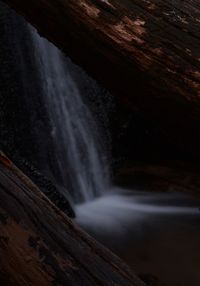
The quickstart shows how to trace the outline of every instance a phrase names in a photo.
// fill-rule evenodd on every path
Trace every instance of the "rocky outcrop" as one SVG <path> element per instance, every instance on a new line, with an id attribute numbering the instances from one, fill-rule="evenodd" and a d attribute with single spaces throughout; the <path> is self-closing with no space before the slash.
<path id="1" fill-rule="evenodd" d="M 32 285 L 47 285 L 92 286 L 97 285 L 108 286 L 112 285 L 129 286 L 145 286 L 128 268 L 122 261 L 96 242 L 75 225 L 41 193 L 39 189 L 18 169 L 14 166 L 10 160 L 0 152 L 0 281 L 1 285 L 13 285 L 17 286 Z"/>
<path id="2" fill-rule="evenodd" d="M 69 201 L 69 197 L 68 190 L 60 191 L 58 186 L 55 186 L 52 181 L 41 173 L 32 165 L 27 161 L 24 159 L 17 157 L 14 153 L 13 158 L 15 161 L 18 168 L 23 171 L 24 174 L 32 180 L 43 193 L 47 196 L 49 200 L 53 203 L 62 211 L 67 215 L 72 218 L 75 218 L 75 213 L 71 204 Z"/>

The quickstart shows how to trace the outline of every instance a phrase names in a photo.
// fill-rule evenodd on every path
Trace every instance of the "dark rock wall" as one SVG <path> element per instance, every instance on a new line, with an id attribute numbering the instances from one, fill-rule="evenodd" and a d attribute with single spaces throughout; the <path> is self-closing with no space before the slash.
<path id="1" fill-rule="evenodd" d="M 45 151 L 44 144 L 39 144 L 43 138 L 39 138 L 34 134 L 39 131 L 41 135 L 41 137 L 48 138 L 48 120 L 46 117 L 46 112 L 42 101 L 40 80 L 37 75 L 33 54 L 33 49 L 31 45 L 31 41 L 27 25 L 23 19 L 16 16 L 14 12 L 7 8 L 4 4 L 0 4 L 0 61 L 1 65 L 0 74 L 0 108 L 1 112 L 0 123 L 1 127 L 0 140 L 3 149 L 9 153 L 18 153 L 23 157 L 28 159 L 42 168 L 44 159 L 40 156 L 47 156 L 47 151 Z"/>

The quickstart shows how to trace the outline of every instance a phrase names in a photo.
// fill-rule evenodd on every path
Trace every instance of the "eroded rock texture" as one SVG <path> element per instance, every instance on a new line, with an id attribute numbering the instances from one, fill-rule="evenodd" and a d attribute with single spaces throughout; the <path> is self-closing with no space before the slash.
<path id="1" fill-rule="evenodd" d="M 142 286 L 144 285 L 128 268 L 122 261 L 96 242 L 75 225 L 48 200 L 32 182 L 32 181 L 13 165 L 11 161 L 1 153 L 0 156 L 0 266 L 0 279 L 1 285 L 64 285 L 76 286 L 80 285 L 85 286 L 101 285 L 108 286 L 112 285 L 129 286 Z"/>

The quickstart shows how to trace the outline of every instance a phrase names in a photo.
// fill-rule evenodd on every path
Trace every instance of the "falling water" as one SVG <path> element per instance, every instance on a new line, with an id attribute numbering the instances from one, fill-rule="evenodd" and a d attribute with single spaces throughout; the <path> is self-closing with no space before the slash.
<path id="1" fill-rule="evenodd" d="M 177 201 L 176 195 L 168 194 L 164 196 L 158 194 L 154 195 L 146 193 L 139 200 L 137 194 L 132 191 L 121 190 L 111 186 L 108 169 L 101 155 L 104 151 L 99 149 L 100 145 L 96 138 L 98 132 L 96 124 L 89 109 L 86 105 L 78 88 L 72 78 L 64 55 L 52 44 L 45 39 L 40 37 L 35 30 L 31 27 L 31 32 L 33 37 L 39 69 L 42 73 L 43 89 L 45 99 L 52 127 L 51 135 L 53 137 L 61 174 L 64 182 L 71 187 L 77 215 L 77 222 L 83 225 L 94 221 L 97 226 L 99 221 L 104 225 L 106 222 L 110 225 L 114 226 L 113 221 L 124 221 L 121 225 L 126 224 L 126 227 L 132 223 L 132 218 L 138 213 L 144 217 L 147 215 L 194 215 L 199 213 L 197 206 L 187 206 L 186 201 L 185 206 L 180 204 L 181 195 Z M 109 218 L 111 219 L 109 224 Z"/>
<path id="2" fill-rule="evenodd" d="M 66 59 L 59 50 L 45 39 L 41 38 L 33 28 L 31 28 L 38 60 L 38 64 L 42 73 L 43 86 L 46 103 L 52 127 L 52 135 L 54 139 L 55 147 L 57 155 L 57 159 L 64 184 L 70 189 L 75 202 L 81 202 L 88 201 L 103 194 L 109 188 L 109 180 L 108 169 L 104 163 L 104 158 L 100 157 L 99 152 L 100 146 L 97 141 L 96 137 L 97 131 L 97 127 L 95 122 L 81 95 L 68 70 Z"/>
<path id="3" fill-rule="evenodd" d="M 63 182 L 72 189 L 73 198 L 75 203 L 76 221 L 91 234 L 120 255 L 131 265 L 137 265 L 137 271 L 149 271 L 162 279 L 171 286 L 184 285 L 200 285 L 200 276 L 195 274 L 198 272 L 199 247 L 193 255 L 192 248 L 200 238 L 200 231 L 196 229 L 196 225 L 199 220 L 199 202 L 181 194 L 163 194 L 120 190 L 111 186 L 108 169 L 103 158 L 98 154 L 103 154 L 97 139 L 98 130 L 93 118 L 70 74 L 65 58 L 58 49 L 37 34 L 35 30 L 31 29 L 34 41 L 39 69 L 42 74 L 44 95 L 52 127 L 52 135 L 59 165 L 59 171 L 62 176 Z M 181 258 L 181 252 L 183 248 L 187 257 L 187 262 Z M 186 246 L 189 240 L 191 247 Z"/>

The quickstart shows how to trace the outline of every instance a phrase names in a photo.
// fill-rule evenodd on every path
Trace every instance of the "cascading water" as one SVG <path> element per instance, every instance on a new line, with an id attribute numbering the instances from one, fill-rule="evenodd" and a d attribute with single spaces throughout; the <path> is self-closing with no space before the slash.
<path id="1" fill-rule="evenodd" d="M 31 162 L 34 156 L 33 164 L 38 162 L 37 168 L 52 178 L 62 192 L 70 191 L 72 195 L 76 214 L 75 221 L 96 238 L 122 257 L 139 274 L 152 274 L 165 283 L 155 283 L 155 285 L 178 286 L 200 286 L 200 244 L 200 221 L 199 200 L 182 194 L 141 192 L 117 189 L 111 185 L 109 172 L 103 156 L 103 150 L 97 126 L 88 106 L 84 102 L 85 94 L 81 93 L 70 69 L 71 67 L 62 54 L 51 44 L 39 36 L 33 28 L 28 29 L 26 23 L 1 2 L 0 7 L 1 33 L 0 57 L 1 65 L 0 93 L 2 112 L 4 108 L 5 114 L 0 116 L 2 121 L 1 128 L 1 134 L 11 148 L 20 149 L 20 154 Z M 33 38 L 33 46 L 30 38 Z M 94 94 L 95 100 L 98 95 Z"/>
<path id="2" fill-rule="evenodd" d="M 160 207 L 153 207 L 152 202 L 149 207 L 143 205 L 137 206 L 133 204 L 133 200 L 126 196 L 124 197 L 123 193 L 118 190 L 111 187 L 109 173 L 105 163 L 99 153 L 99 145 L 96 139 L 97 127 L 89 109 L 84 102 L 82 97 L 75 83 L 71 77 L 68 68 L 66 60 L 62 53 L 52 44 L 45 39 L 40 37 L 32 27 L 31 32 L 33 36 L 36 49 L 36 55 L 38 60 L 39 68 L 42 72 L 43 90 L 52 127 L 52 134 L 54 141 L 61 174 L 64 182 L 68 185 L 70 179 L 70 187 L 72 187 L 72 193 L 76 202 L 85 202 L 85 206 L 91 206 L 96 198 L 104 196 L 105 200 L 109 201 L 112 193 L 113 200 L 118 208 L 121 199 L 124 213 L 125 208 L 134 211 L 139 209 L 144 213 L 160 213 L 183 214 L 194 214 L 197 210 L 196 208 L 179 206 L 181 207 L 172 206 L 168 208 Z M 84 205 L 76 210 L 79 214 L 84 208 Z M 111 203 L 108 208 L 112 212 L 113 208 Z"/>
<path id="3" fill-rule="evenodd" d="M 200 279 L 199 275 L 194 276 L 193 274 L 198 272 L 197 268 L 199 256 L 195 254 L 191 255 L 192 250 L 187 247 L 187 239 L 191 244 L 197 244 L 197 238 L 200 239 L 200 231 L 196 232 L 195 225 L 199 218 L 198 202 L 189 199 L 181 194 L 153 194 L 122 190 L 111 187 L 108 169 L 99 152 L 100 150 L 97 138 L 97 127 L 91 114 L 70 74 L 65 58 L 58 49 L 37 34 L 35 30 L 31 29 L 35 47 L 37 60 L 43 83 L 43 91 L 52 127 L 52 132 L 60 173 L 65 186 L 71 189 L 76 213 L 76 222 L 94 236 L 128 261 L 130 265 L 137 265 L 137 271 L 141 272 L 147 269 L 152 273 L 161 278 L 171 286 L 200 285 Z M 185 262 L 179 257 L 183 248 L 187 256 L 187 264 L 193 267 L 185 267 Z M 180 266 L 168 267 L 172 262 Z M 194 284 L 190 284 L 193 276 Z M 185 269 L 184 276 L 181 269 Z M 199 248 L 196 253 L 200 253 Z M 178 272 L 177 280 L 175 277 Z"/>
<path id="4" fill-rule="evenodd" d="M 71 193 L 75 202 L 82 202 L 91 200 L 101 195 L 109 189 L 109 170 L 103 162 L 104 158 L 100 157 L 98 150 L 99 146 L 95 135 L 97 132 L 97 127 L 88 108 L 86 106 L 76 85 L 72 79 L 67 69 L 67 64 L 64 56 L 57 48 L 45 39 L 41 38 L 33 28 L 31 28 L 38 60 L 39 68 L 42 72 L 43 88 L 43 92 L 46 99 L 46 103 L 52 127 L 52 135 L 54 140 L 60 172 L 64 183 L 69 189 L 72 189 Z"/>

